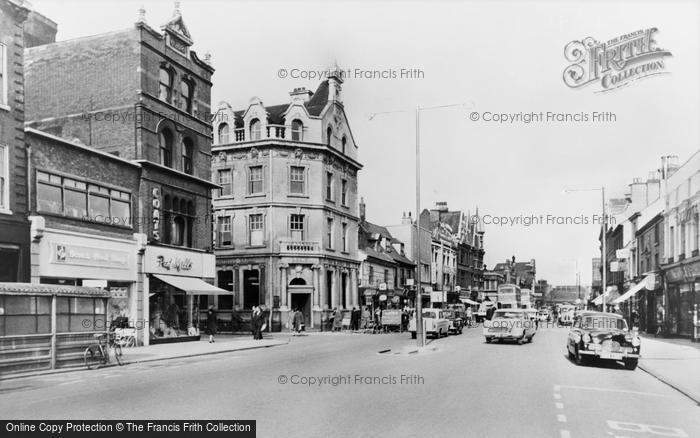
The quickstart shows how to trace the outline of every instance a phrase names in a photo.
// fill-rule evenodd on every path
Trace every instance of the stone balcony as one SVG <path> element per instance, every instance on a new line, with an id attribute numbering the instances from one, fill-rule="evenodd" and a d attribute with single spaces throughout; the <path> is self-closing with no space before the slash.
<path id="1" fill-rule="evenodd" d="M 280 241 L 279 244 L 280 249 L 280 253 L 303 254 L 318 254 L 320 251 L 320 246 L 319 242 L 307 241 Z"/>

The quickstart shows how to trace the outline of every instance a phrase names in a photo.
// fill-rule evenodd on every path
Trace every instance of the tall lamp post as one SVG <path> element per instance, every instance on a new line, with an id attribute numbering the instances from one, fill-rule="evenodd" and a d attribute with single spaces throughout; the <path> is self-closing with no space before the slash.
<path id="1" fill-rule="evenodd" d="M 454 104 L 425 107 L 416 106 L 415 113 L 415 152 L 416 156 L 415 173 L 415 223 L 416 229 L 414 251 L 414 259 L 417 265 L 416 274 L 416 333 L 417 343 L 419 347 L 425 347 L 425 336 L 423 324 L 422 309 L 421 264 L 421 247 L 420 202 L 420 117 L 421 111 L 460 106 L 465 107 L 465 103 Z M 389 114 L 407 112 L 403 110 L 391 111 L 373 113 L 368 116 L 371 121 L 375 116 L 383 114 Z"/>
<path id="2" fill-rule="evenodd" d="M 605 186 L 599 188 L 579 189 L 566 189 L 564 193 L 599 191 L 601 192 L 602 206 L 602 219 L 603 221 L 601 227 L 602 231 L 601 236 L 602 240 L 601 255 L 602 275 L 601 288 L 603 313 L 607 311 L 606 308 L 607 270 L 607 250 L 606 246 L 607 218 L 605 204 L 606 206 L 605 197 Z"/>

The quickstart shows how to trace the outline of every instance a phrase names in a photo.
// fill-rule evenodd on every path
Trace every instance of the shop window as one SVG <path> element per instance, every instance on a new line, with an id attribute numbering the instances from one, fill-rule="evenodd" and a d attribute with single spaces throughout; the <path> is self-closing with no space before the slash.
<path id="1" fill-rule="evenodd" d="M 249 181 L 248 194 L 259 194 L 263 193 L 263 166 L 251 166 L 249 169 Z"/>
<path id="2" fill-rule="evenodd" d="M 168 103 L 172 103 L 172 94 L 173 76 L 172 71 L 165 67 L 161 67 L 159 79 L 160 79 L 159 88 L 159 98 L 164 101 Z"/>
<path id="3" fill-rule="evenodd" d="M 194 145 L 192 140 L 189 138 L 185 138 L 183 141 L 183 145 L 182 168 L 184 173 L 192 175 L 193 173 Z"/>
<path id="4" fill-rule="evenodd" d="M 291 214 L 290 217 L 290 235 L 292 240 L 297 241 L 303 241 L 305 236 L 304 229 L 305 215 L 301 214 Z"/>
<path id="5" fill-rule="evenodd" d="M 264 237 L 263 214 L 253 214 L 249 216 L 249 244 L 252 246 L 262 246 L 264 242 Z"/>
<path id="6" fill-rule="evenodd" d="M 296 119 L 292 121 L 292 140 L 295 141 L 302 141 L 303 137 L 303 124 L 300 120 Z"/>
<path id="7" fill-rule="evenodd" d="M 302 166 L 290 166 L 290 193 L 294 194 L 298 194 L 302 195 L 305 194 L 305 175 L 306 169 Z"/>
<path id="8" fill-rule="evenodd" d="M 20 258 L 20 252 L 19 247 L 0 247 L 0 282 L 17 282 L 19 278 Z"/>
<path id="9" fill-rule="evenodd" d="M 221 187 L 219 190 L 219 196 L 230 196 L 232 193 L 232 173 L 231 169 L 222 169 L 218 171 L 218 182 Z"/>
<path id="10" fill-rule="evenodd" d="M 219 295 L 218 298 L 218 310 L 232 310 L 233 308 L 233 296 L 232 294 L 230 295 Z"/>

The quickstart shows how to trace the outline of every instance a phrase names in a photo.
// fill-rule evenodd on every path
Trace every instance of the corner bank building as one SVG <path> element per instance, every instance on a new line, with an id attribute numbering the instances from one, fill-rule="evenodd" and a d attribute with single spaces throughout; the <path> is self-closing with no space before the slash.
<path id="1" fill-rule="evenodd" d="M 314 92 L 301 88 L 293 89 L 290 103 L 266 106 L 260 98 L 253 97 L 246 108 L 236 111 L 223 101 L 213 117 L 214 140 L 212 169 L 214 181 L 221 186 L 213 201 L 216 226 L 215 248 L 218 286 L 234 292 L 233 307 L 245 313 L 255 305 L 265 304 L 284 320 L 288 311 L 299 308 L 304 315 L 307 327 L 318 330 L 333 308 L 350 309 L 359 305 L 358 286 L 359 261 L 357 251 L 358 221 L 357 176 L 361 166 L 357 159 L 358 150 L 347 119 L 341 97 L 342 78 L 337 69 Z M 273 322 L 273 329 L 278 329 L 279 320 Z"/>

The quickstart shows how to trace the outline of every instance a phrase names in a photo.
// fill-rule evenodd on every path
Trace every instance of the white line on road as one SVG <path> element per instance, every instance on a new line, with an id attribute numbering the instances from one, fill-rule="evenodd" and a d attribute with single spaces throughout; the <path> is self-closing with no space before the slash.
<path id="1" fill-rule="evenodd" d="M 570 438 L 571 436 L 570 431 L 568 430 L 560 430 L 560 438 Z"/>
<path id="2" fill-rule="evenodd" d="M 612 392 L 625 393 L 639 395 L 668 398 L 670 396 L 660 394 L 645 392 L 625 390 L 620 390 L 608 388 L 587 387 L 583 386 L 557 385 L 554 385 L 555 391 L 559 391 L 560 388 L 575 389 L 595 391 L 608 392 Z"/>
<path id="3" fill-rule="evenodd" d="M 81 380 L 74 380 L 70 381 L 59 383 L 59 385 L 67 385 L 77 383 L 83 381 Z"/>
<path id="4" fill-rule="evenodd" d="M 557 393 L 554 393 L 554 399 L 561 399 L 561 394 Z"/>
<path id="5" fill-rule="evenodd" d="M 560 422 L 567 422 L 567 420 L 566 416 L 562 414 L 558 414 L 557 416 L 557 420 Z"/>
<path id="6" fill-rule="evenodd" d="M 556 403 L 555 404 L 556 408 L 559 409 L 563 409 L 564 407 L 563 403 L 558 402 Z"/>

